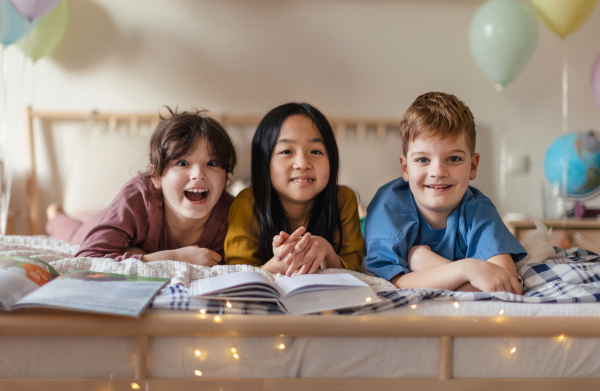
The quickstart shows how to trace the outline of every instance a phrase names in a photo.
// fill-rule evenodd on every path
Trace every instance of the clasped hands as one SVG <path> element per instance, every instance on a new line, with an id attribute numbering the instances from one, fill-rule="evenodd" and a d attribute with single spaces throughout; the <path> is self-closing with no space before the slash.
<path id="1" fill-rule="evenodd" d="M 299 274 L 315 273 L 319 267 L 324 268 L 324 264 L 329 248 L 333 251 L 330 244 L 323 238 L 304 231 L 306 231 L 305 227 L 300 227 L 291 234 L 282 231 L 273 238 L 273 247 L 274 259 L 283 264 L 281 270 L 285 269 L 286 276 L 290 276 L 296 272 Z"/>

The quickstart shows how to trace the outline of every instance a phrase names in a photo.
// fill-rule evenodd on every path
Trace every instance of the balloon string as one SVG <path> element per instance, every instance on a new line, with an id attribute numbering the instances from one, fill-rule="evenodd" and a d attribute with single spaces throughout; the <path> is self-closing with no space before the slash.
<path id="1" fill-rule="evenodd" d="M 566 134 L 568 129 L 568 57 L 567 44 L 564 38 L 562 42 L 563 59 L 562 63 L 563 67 L 562 72 L 562 132 L 563 136 Z M 566 203 L 567 199 L 568 163 L 568 151 L 567 140 L 563 137 L 563 150 L 562 154 L 563 158 L 562 187 L 563 206 L 562 211 L 562 224 L 565 228 L 567 221 L 567 207 Z"/>
<path id="2" fill-rule="evenodd" d="M 507 109 L 506 110 L 507 102 L 506 92 L 500 91 L 501 97 L 501 108 L 500 112 L 501 118 L 500 139 L 500 204 L 505 211 L 506 208 L 507 186 L 507 157 L 508 159 L 507 144 L 506 123 Z"/>

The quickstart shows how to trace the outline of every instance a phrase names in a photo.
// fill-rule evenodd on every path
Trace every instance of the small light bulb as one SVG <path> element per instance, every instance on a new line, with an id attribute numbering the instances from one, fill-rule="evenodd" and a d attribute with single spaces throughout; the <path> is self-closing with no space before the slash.
<path id="1" fill-rule="evenodd" d="M 206 310 L 204 309 L 200 309 L 199 313 L 200 311 L 200 314 L 203 314 L 203 316 L 206 312 Z"/>
<path id="2" fill-rule="evenodd" d="M 368 297 L 364 300 L 367 302 L 371 302 L 372 300 L 372 298 L 370 297 Z"/>
<path id="3" fill-rule="evenodd" d="M 135 390 L 139 390 L 140 388 L 140 387 L 137 383 L 133 382 L 135 383 L 131 383 L 131 388 Z"/>
<path id="4" fill-rule="evenodd" d="M 563 341 L 566 337 L 565 338 L 564 334 L 562 334 L 557 338 L 559 341 Z"/>
<path id="5" fill-rule="evenodd" d="M 284 348 L 285 350 L 285 345 L 284 344 L 280 344 L 279 347 L 279 349 L 283 350 Z"/>
<path id="6" fill-rule="evenodd" d="M 417 304 L 414 304 L 409 307 L 412 309 L 416 309 L 417 308 Z"/>
<path id="7" fill-rule="evenodd" d="M 218 323 L 221 322 L 221 317 L 217 315 L 217 316 L 214 317 L 214 322 Z"/>
<path id="8" fill-rule="evenodd" d="M 237 352 L 236 348 L 231 348 L 232 353 L 236 353 Z"/>
<path id="9" fill-rule="evenodd" d="M 516 350 L 516 346 L 515 348 L 514 346 L 510 352 L 511 354 L 515 353 L 517 349 Z"/>
<path id="10" fill-rule="evenodd" d="M 201 355 L 201 351 L 199 350 L 195 350 L 195 354 L 197 357 Z"/>
<path id="11" fill-rule="evenodd" d="M 239 355 L 237 353 L 232 356 L 236 359 L 239 359 Z"/>
<path id="12" fill-rule="evenodd" d="M 499 313 L 499 317 L 500 316 L 504 314 L 504 309 L 501 309 Z"/>
<path id="13" fill-rule="evenodd" d="M 454 305 L 455 308 L 459 308 L 460 305 L 458 301 L 455 301 L 453 305 Z"/>
<path id="14" fill-rule="evenodd" d="M 226 303 L 227 308 L 232 308 L 232 304 L 229 302 Z"/>
<path id="15" fill-rule="evenodd" d="M 195 370 L 194 372 L 196 376 L 202 376 L 202 372 L 199 370 Z"/>

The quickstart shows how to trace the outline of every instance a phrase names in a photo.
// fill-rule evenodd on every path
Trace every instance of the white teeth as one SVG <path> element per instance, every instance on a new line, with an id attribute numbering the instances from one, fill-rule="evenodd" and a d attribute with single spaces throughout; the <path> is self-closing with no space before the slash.
<path id="1" fill-rule="evenodd" d="M 203 193 L 209 191 L 206 189 L 188 189 L 190 190 L 185 190 L 185 192 L 199 193 Z"/>
<path id="2" fill-rule="evenodd" d="M 436 189 L 440 189 L 450 187 L 448 186 L 427 186 L 427 187 Z"/>
<path id="3" fill-rule="evenodd" d="M 292 179 L 292 181 L 297 182 L 311 182 L 315 180 L 313 179 Z"/>

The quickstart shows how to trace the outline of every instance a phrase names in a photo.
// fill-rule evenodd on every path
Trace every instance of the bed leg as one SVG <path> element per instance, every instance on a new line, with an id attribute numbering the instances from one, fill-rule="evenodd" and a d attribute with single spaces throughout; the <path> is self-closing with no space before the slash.
<path id="1" fill-rule="evenodd" d="M 148 366 L 148 335 L 137 335 L 136 338 L 135 368 L 135 380 L 143 380 L 147 378 Z"/>
<path id="2" fill-rule="evenodd" d="M 447 380 L 452 379 L 453 375 L 453 336 L 441 336 L 439 344 L 439 380 Z"/>

